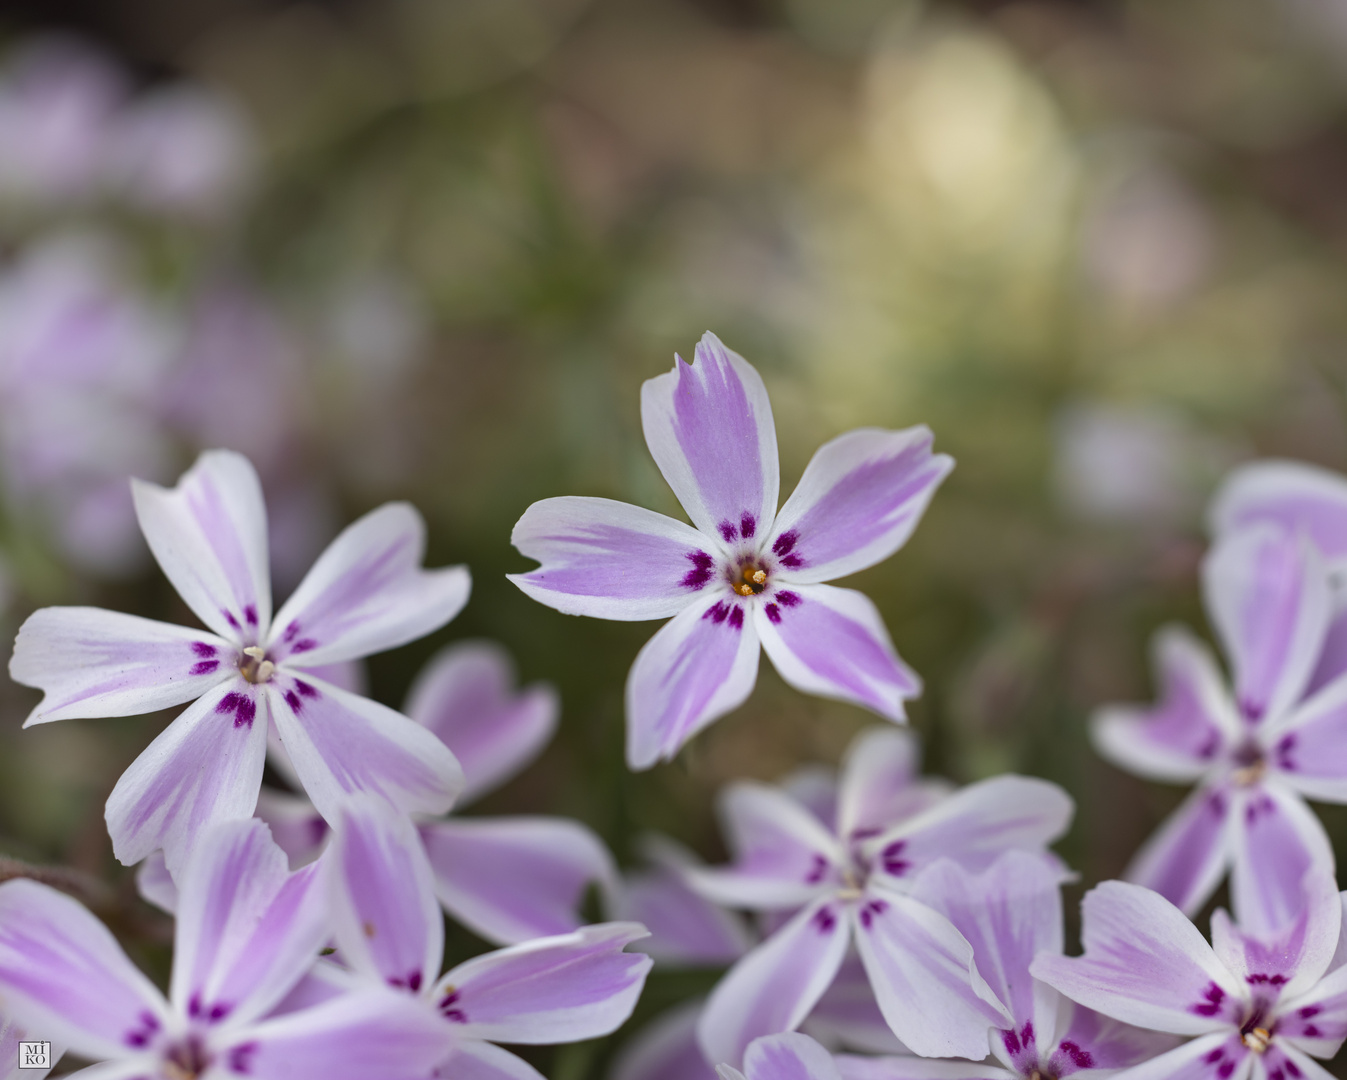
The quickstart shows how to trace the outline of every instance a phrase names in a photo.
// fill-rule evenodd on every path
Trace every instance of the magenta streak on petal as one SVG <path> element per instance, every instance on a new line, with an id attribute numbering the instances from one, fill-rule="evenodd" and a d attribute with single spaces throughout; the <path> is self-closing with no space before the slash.
<path id="1" fill-rule="evenodd" d="M 1220 1013 L 1226 992 L 1213 982 L 1209 984 L 1204 993 L 1204 1001 L 1191 1006 L 1191 1011 L 1201 1016 L 1212 1017 Z"/>
<path id="2" fill-rule="evenodd" d="M 755 509 L 763 505 L 763 473 L 757 420 L 745 389 L 727 357 L 717 355 L 718 351 L 698 346 L 695 370 L 679 358 L 676 362 L 678 380 L 673 395 L 674 412 L 673 429 L 710 517 L 731 523 L 747 509 Z"/>
<path id="3" fill-rule="evenodd" d="M 826 934 L 831 932 L 835 926 L 837 921 L 836 916 L 829 906 L 822 906 L 814 915 L 811 921 L 820 933 Z"/>
<path id="4" fill-rule="evenodd" d="M 1063 1040 L 1059 1045 L 1059 1050 L 1067 1055 L 1078 1069 L 1087 1069 L 1093 1067 L 1093 1057 L 1090 1053 L 1071 1041 Z"/>
<path id="5" fill-rule="evenodd" d="M 739 529 L 741 535 L 745 540 L 750 539 L 755 535 L 757 524 L 756 517 L 751 513 L 745 512 L 741 515 Z"/>
<path id="6" fill-rule="evenodd" d="M 766 615 L 770 622 L 774 624 L 779 624 L 781 620 L 780 609 L 776 603 L 766 603 L 764 610 Z"/>
<path id="7" fill-rule="evenodd" d="M 255 718 L 256 708 L 255 702 L 247 695 L 236 692 L 230 692 L 224 696 L 216 707 L 216 713 L 221 714 L 234 713 L 234 727 L 238 728 L 246 725 L 250 729 Z"/>
<path id="8" fill-rule="evenodd" d="M 453 1022 L 466 1023 L 468 1019 L 466 1014 L 461 1008 L 457 1007 L 460 997 L 460 991 L 452 990 L 441 999 L 437 1006 L 442 1015 Z"/>
<path id="9" fill-rule="evenodd" d="M 252 1071 L 252 1058 L 258 1050 L 258 1044 L 254 1042 L 248 1042 L 230 1048 L 227 1057 L 227 1065 L 231 1072 L 242 1075 L 250 1075 Z"/>
<path id="10" fill-rule="evenodd" d="M 191 642 L 191 649 L 197 656 L 204 659 L 207 658 L 215 657 L 217 653 L 216 647 L 209 642 Z"/>
<path id="11" fill-rule="evenodd" d="M 780 590 L 775 594 L 775 598 L 782 607 L 791 608 L 797 607 L 802 601 L 800 596 L 796 593 L 786 590 Z"/>
<path id="12" fill-rule="evenodd" d="M 685 553 L 685 558 L 693 563 L 693 569 L 688 571 L 680 582 L 683 587 L 696 591 L 705 586 L 710 580 L 713 575 L 713 559 L 708 553 L 698 550 Z"/>
<path id="13" fill-rule="evenodd" d="M 245 620 L 251 627 L 257 627 L 258 623 L 258 614 L 255 604 L 247 604 L 244 609 Z"/>
<path id="14" fill-rule="evenodd" d="M 744 612 L 741 605 L 736 604 L 731 608 L 728 619 L 729 626 L 737 630 L 741 630 L 744 622 Z"/>
<path id="15" fill-rule="evenodd" d="M 190 675 L 197 676 L 209 674 L 218 669 L 219 665 L 219 661 L 215 660 L 208 660 L 206 661 L 201 661 L 193 665 L 189 672 Z"/>
<path id="16" fill-rule="evenodd" d="M 1297 741 L 1295 733 L 1287 733 L 1277 744 L 1274 751 L 1278 767 L 1287 771 L 1296 771 L 1296 765 L 1291 755 Z"/>
<path id="17" fill-rule="evenodd" d="M 720 624 L 724 622 L 728 616 L 731 606 L 720 600 L 702 615 L 703 620 L 709 619 L 716 624 Z"/>
<path id="18" fill-rule="evenodd" d="M 899 454 L 862 463 L 838 480 L 795 524 L 794 529 L 780 537 L 793 536 L 790 551 L 798 541 L 804 550 L 794 553 L 810 565 L 816 565 L 849 555 L 891 532 L 922 509 L 921 495 L 942 475 L 943 463 L 931 456 L 929 439 L 906 447 Z"/>
<path id="19" fill-rule="evenodd" d="M 295 685 L 301 696 L 308 698 L 317 698 L 319 694 L 318 690 L 310 684 L 302 680 L 296 678 Z"/>
<path id="20" fill-rule="evenodd" d="M 733 522 L 726 520 L 719 524 L 718 529 L 723 539 L 728 543 L 732 543 L 737 537 L 737 532 L 736 527 Z"/>
<path id="21" fill-rule="evenodd" d="M 906 841 L 899 840 L 886 845 L 881 854 L 882 865 L 885 872 L 895 876 L 900 876 L 908 870 L 911 865 L 910 861 L 899 858 L 906 845 Z"/>
<path id="22" fill-rule="evenodd" d="M 257 626 L 253 578 L 234 521 L 227 512 L 220 494 L 209 474 L 202 472 L 198 487 L 187 489 L 187 501 L 190 512 L 196 519 L 206 540 L 218 560 L 233 594 L 231 598 L 246 618 L 248 607 L 252 608 L 251 626 Z M 226 616 L 231 626 L 237 630 L 241 630 L 233 611 L 225 611 Z"/>
<path id="23" fill-rule="evenodd" d="M 146 1047 L 160 1030 L 160 1023 L 154 1015 L 146 1010 L 138 1015 L 139 1026 L 127 1033 L 124 1040 L 127 1045 L 137 1049 Z"/>
<path id="24" fill-rule="evenodd" d="M 875 917 L 888 909 L 889 904 L 883 900 L 873 899 L 862 906 L 859 913 L 859 917 L 863 928 L 868 930 L 872 925 Z"/>
<path id="25" fill-rule="evenodd" d="M 826 873 L 828 866 L 828 861 L 822 856 L 818 854 L 813 854 L 811 866 L 804 880 L 809 884 L 816 884 L 822 881 Z"/>
<path id="26" fill-rule="evenodd" d="M 287 626 L 282 639 L 285 643 L 289 643 L 298 637 L 301 628 L 298 620 L 292 620 Z"/>

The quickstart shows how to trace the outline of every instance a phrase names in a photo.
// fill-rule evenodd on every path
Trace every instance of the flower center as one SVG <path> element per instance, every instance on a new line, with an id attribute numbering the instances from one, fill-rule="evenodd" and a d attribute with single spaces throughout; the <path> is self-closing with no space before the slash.
<path id="1" fill-rule="evenodd" d="M 1266 761 L 1259 746 L 1250 740 L 1234 751 L 1232 760 L 1235 766 L 1231 775 L 1234 782 L 1241 786 L 1252 786 L 1260 781 L 1266 770 Z"/>
<path id="2" fill-rule="evenodd" d="M 737 578 L 731 581 L 732 586 L 737 593 L 745 597 L 761 594 L 766 587 L 768 576 L 767 571 L 751 562 L 746 562 Z"/>
<path id="3" fill-rule="evenodd" d="M 244 659 L 240 663 L 239 668 L 244 678 L 249 682 L 255 684 L 264 683 L 270 680 L 275 670 L 275 666 L 273 662 L 266 658 L 265 650 L 259 646 L 249 646 L 242 650 Z"/>
<path id="4" fill-rule="evenodd" d="M 163 1076 L 168 1080 L 195 1080 L 210 1067 L 212 1059 L 202 1042 L 197 1036 L 190 1036 L 183 1041 L 172 1046 L 165 1055 L 163 1067 Z"/>
<path id="5" fill-rule="evenodd" d="M 1259 1054 L 1264 1053 L 1270 1046 L 1272 1035 L 1265 1027 L 1255 1027 L 1250 1030 L 1241 1033 L 1241 1037 L 1244 1044 L 1247 1048 Z"/>

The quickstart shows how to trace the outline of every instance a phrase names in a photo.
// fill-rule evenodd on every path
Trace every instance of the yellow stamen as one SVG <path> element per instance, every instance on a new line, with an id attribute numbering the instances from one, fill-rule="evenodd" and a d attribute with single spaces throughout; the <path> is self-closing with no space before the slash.
<path id="1" fill-rule="evenodd" d="M 760 569 L 752 574 L 752 581 L 758 584 L 764 584 L 767 578 L 766 572 Z"/>
<path id="2" fill-rule="evenodd" d="M 1268 1048 L 1271 1040 L 1271 1034 L 1266 1028 L 1256 1027 L 1242 1036 L 1242 1040 L 1247 1048 L 1262 1055 Z"/>
<path id="3" fill-rule="evenodd" d="M 753 589 L 747 584 L 739 584 L 735 586 L 736 593 L 737 592 L 745 597 L 754 595 Z"/>
<path id="4" fill-rule="evenodd" d="M 246 647 L 242 650 L 244 654 L 256 660 L 261 661 L 265 656 L 265 651 L 262 647 L 254 645 L 255 646 Z"/>

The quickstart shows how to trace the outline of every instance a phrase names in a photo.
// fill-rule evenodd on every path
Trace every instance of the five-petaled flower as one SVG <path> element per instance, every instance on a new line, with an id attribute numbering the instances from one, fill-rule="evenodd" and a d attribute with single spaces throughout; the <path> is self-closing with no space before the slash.
<path id="1" fill-rule="evenodd" d="M 538 569 L 510 577 L 528 595 L 565 613 L 624 620 L 674 618 L 641 649 L 627 681 L 628 762 L 638 770 L 672 757 L 692 735 L 745 700 L 756 680 L 761 645 L 785 680 L 803 691 L 853 702 L 898 722 L 905 718 L 903 702 L 919 694 L 920 680 L 899 659 L 876 607 L 864 594 L 821 584 L 868 567 L 892 555 L 910 535 L 953 460 L 931 452 L 932 434 L 924 426 L 898 431 L 859 428 L 820 447 L 792 495 L 778 511 L 779 469 L 773 415 L 763 382 L 752 366 L 708 333 L 697 347 L 693 365 L 676 358 L 674 371 L 647 381 L 642 390 L 642 422 L 650 452 L 696 528 L 657 513 L 603 498 L 555 497 L 531 505 L 514 528 L 511 540 L 521 553 L 542 563 Z"/>
<path id="2" fill-rule="evenodd" d="M 210 633 L 95 608 L 45 608 L 34 613 L 21 627 L 9 668 L 14 680 L 45 691 L 25 726 L 76 717 L 131 716 L 196 700 L 160 734 L 121 777 L 107 802 L 106 817 L 116 856 L 130 866 L 162 847 L 169 870 L 176 874 L 200 831 L 214 822 L 251 816 L 261 783 L 269 725 L 273 725 L 296 773 L 319 812 L 331 820 L 343 798 L 356 791 L 377 793 L 405 812 L 439 813 L 448 809 L 463 784 L 459 763 L 436 735 L 393 710 L 320 679 L 321 669 L 405 643 L 439 628 L 463 608 L 471 583 L 464 567 L 423 571 L 424 525 L 414 508 L 394 502 L 371 512 L 338 535 L 274 618 L 269 580 L 265 508 L 257 475 L 248 461 L 234 452 L 206 452 L 172 491 L 144 482 L 132 482 L 137 515 L 149 546 L 167 577 Z"/>
<path id="3" fill-rule="evenodd" d="M 1107 881 L 1086 895 L 1082 907 L 1084 956 L 1075 958 L 1042 952 L 1030 967 L 1033 975 L 1074 1001 L 1123 1022 L 1161 1032 L 1198 1037 L 1127 1071 L 1128 1080 L 1261 1080 L 1328 1080 L 1330 1074 L 1309 1057 L 1332 1058 L 1347 1035 L 1347 968 L 1337 951 L 1344 916 L 1343 903 L 1328 872 L 1319 867 L 1308 872 L 1301 891 L 1306 899 L 1298 914 L 1273 933 L 1251 933 L 1236 925 L 1219 909 L 1212 917 L 1210 945 L 1177 907 L 1153 891 L 1130 883 Z"/>

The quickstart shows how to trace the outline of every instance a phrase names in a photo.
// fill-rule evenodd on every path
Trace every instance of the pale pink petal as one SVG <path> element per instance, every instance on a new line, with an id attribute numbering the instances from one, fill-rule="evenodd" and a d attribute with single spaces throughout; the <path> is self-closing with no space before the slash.
<path id="1" fill-rule="evenodd" d="M 146 1045 L 168 1023 L 168 1005 L 153 984 L 131 963 L 109 931 L 78 902 L 52 888 L 24 879 L 15 879 L 0 885 L 0 991 L 7 1013 L 40 1039 L 58 1040 L 77 1054 L 95 1059 L 123 1056 L 136 1047 Z"/>
<path id="2" fill-rule="evenodd" d="M 1154 637 L 1153 663 L 1161 689 L 1160 703 L 1153 707 L 1107 707 L 1092 719 L 1091 732 L 1097 751 L 1118 766 L 1148 778 L 1180 782 L 1193 781 L 1211 770 L 1222 751 L 1237 744 L 1244 736 L 1240 719 L 1228 697 L 1222 677 L 1207 647 L 1181 627 L 1167 627 Z"/>
<path id="3" fill-rule="evenodd" d="M 1035 1020 L 1035 996 L 1033 982 L 1027 978 L 1028 969 L 1038 951 L 1060 954 L 1063 950 L 1062 909 L 1059 885 L 1063 875 L 1042 856 L 1013 850 L 1005 852 L 987 870 L 975 875 L 951 860 L 941 860 L 926 870 L 913 882 L 911 896 L 945 916 L 970 944 L 977 970 L 1009 1013 L 1016 1029 Z"/>
<path id="4" fill-rule="evenodd" d="M 1214 952 L 1227 968 L 1250 985 L 1278 987 L 1279 997 L 1289 998 L 1313 988 L 1324 975 L 1337 947 L 1343 916 L 1342 903 L 1331 872 L 1324 867 L 1307 873 L 1303 888 L 1306 902 L 1293 919 L 1273 933 L 1250 933 L 1233 923 L 1224 910 L 1217 910 L 1212 917 L 1211 937 Z"/>
<path id="5" fill-rule="evenodd" d="M 1181 1042 L 1180 1037 L 1128 1025 L 1081 1006 L 1067 1003 L 1071 1011 L 1070 1023 L 1047 1059 L 1048 1071 L 1059 1079 L 1084 1070 L 1098 1070 L 1127 1068 L 1171 1050 Z"/>
<path id="6" fill-rule="evenodd" d="M 755 539 L 765 533 L 777 510 L 779 471 L 776 438 L 770 403 L 761 376 L 741 356 L 727 349 L 714 334 L 707 333 L 697 346 L 692 366 L 676 358 L 673 371 L 646 381 L 641 391 L 641 416 L 647 444 L 662 473 L 697 528 L 709 536 L 719 536 L 726 545 Z"/>
<path id="7" fill-rule="evenodd" d="M 425 524 L 417 511 L 406 503 L 389 503 L 353 522 L 329 545 L 277 615 L 267 642 L 268 656 L 277 663 L 310 669 L 385 651 L 417 639 L 445 625 L 464 607 L 470 591 L 470 575 L 462 566 L 425 570 L 421 565 L 425 549 Z"/>
<path id="8" fill-rule="evenodd" d="M 616 867 L 601 839 L 584 825 L 564 818 L 518 816 L 506 818 L 453 819 L 421 825 L 420 834 L 433 871 L 434 893 L 452 916 L 486 939 L 501 944 L 512 944 L 533 938 L 570 932 L 582 924 L 579 908 L 591 883 L 608 893 L 616 888 Z"/>
<path id="9" fill-rule="evenodd" d="M 853 740 L 843 759 L 837 804 L 837 832 L 844 837 L 885 828 L 926 808 L 940 797 L 938 788 L 917 779 L 920 763 L 920 747 L 911 732 L 890 727 L 876 727 L 864 731 Z"/>
<path id="10" fill-rule="evenodd" d="M 1234 794 L 1227 786 L 1201 787 L 1192 792 L 1138 851 L 1126 871 L 1125 879 L 1156 891 L 1191 916 L 1201 908 L 1223 877 L 1231 858 L 1230 816 Z"/>
<path id="11" fill-rule="evenodd" d="M 328 903 L 312 866 L 290 874 L 284 853 L 274 844 L 265 823 L 254 819 L 219 824 L 208 831 L 182 871 L 170 998 L 179 1013 L 203 1023 L 243 1023 L 267 1014 L 312 966 L 329 935 Z"/>
<path id="12" fill-rule="evenodd" d="M 345 994 L 317 1006 L 270 1019 L 242 1031 L 239 1043 L 221 1050 L 233 1072 L 261 1080 L 418 1080 L 425 1080 L 455 1047 L 455 1033 L 421 998 L 390 990 L 372 988 Z"/>
<path id="13" fill-rule="evenodd" d="M 1241 791 L 1232 809 L 1231 841 L 1233 858 L 1230 886 L 1233 911 L 1242 928 L 1256 934 L 1273 934 L 1298 916 L 1306 901 L 1303 884 L 1307 872 L 1317 868 L 1331 873 L 1334 868 L 1333 850 L 1323 826 L 1299 795 L 1270 779 Z"/>
<path id="14" fill-rule="evenodd" d="M 204 830 L 217 822 L 249 818 L 255 806 L 265 760 L 267 719 L 267 695 L 240 677 L 203 695 L 163 730 L 120 777 L 107 801 L 105 816 L 117 859 L 130 866 L 162 847 L 169 872 L 176 874 Z"/>
<path id="15" fill-rule="evenodd" d="M 1347 802 L 1347 678 L 1338 678 L 1326 685 L 1265 734 L 1266 755 L 1281 780 L 1308 798 L 1336 803 Z"/>
<path id="16" fill-rule="evenodd" d="M 912 1056 L 895 1056 L 874 1058 L 849 1055 L 837 1055 L 836 1060 L 842 1080 L 1018 1080 L 1019 1074 L 998 1066 L 965 1061 L 935 1059 Z"/>
<path id="17" fill-rule="evenodd" d="M 1254 1055 L 1254 1071 L 1252 1080 L 1284 1080 L 1289 1077 L 1298 1080 L 1336 1080 L 1335 1075 L 1321 1064 L 1315 1061 L 1293 1044 L 1288 1044 L 1283 1038 L 1265 1053 L 1260 1060 Z"/>
<path id="18" fill-rule="evenodd" d="M 1278 1042 L 1289 1042 L 1302 1051 L 1318 1057 L 1331 1058 L 1337 1053 L 1347 1035 L 1347 966 L 1340 966 L 1304 994 L 1279 1004 L 1277 1026 Z"/>
<path id="19" fill-rule="evenodd" d="M 265 786 L 260 790 L 254 815 L 267 823 L 277 844 L 286 854 L 294 866 L 304 865 L 316 857 L 329 837 L 330 827 L 308 799 L 283 793 Z"/>
<path id="20" fill-rule="evenodd" d="M 819 763 L 806 763 L 793 769 L 778 781 L 778 786 L 811 813 L 829 830 L 833 830 L 836 825 L 839 791 L 838 769 Z"/>
<path id="21" fill-rule="evenodd" d="M 799 584 L 823 582 L 859 571 L 889 557 L 908 540 L 934 493 L 955 462 L 945 454 L 932 454 L 933 435 L 924 425 L 903 430 L 856 429 L 827 442 L 814 454 L 798 485 L 777 516 L 770 539 L 772 551 L 780 558 L 782 575 Z"/>
<path id="22" fill-rule="evenodd" d="M 464 784 L 461 769 L 450 751 L 433 734 L 401 714 L 367 698 L 354 695 L 313 678 L 279 674 L 266 686 L 279 736 L 307 794 L 325 819 L 332 822 L 345 798 L 360 791 L 378 795 L 406 813 L 444 813 Z"/>
<path id="23" fill-rule="evenodd" d="M 748 1047 L 744 1060 L 744 1071 L 748 1080 L 841 1080 L 838 1071 L 830 1054 L 812 1038 L 797 1032 L 788 1032 L 759 1038 Z"/>
<path id="24" fill-rule="evenodd" d="M 687 607 L 656 633 L 640 651 L 630 671 L 626 685 L 627 759 L 630 768 L 641 770 L 673 757 L 694 734 L 745 701 L 755 685 L 760 652 L 758 638 L 751 619 L 746 619 L 743 603 L 710 595 Z"/>
<path id="25" fill-rule="evenodd" d="M 507 577 L 530 597 L 563 613 L 621 620 L 663 619 L 679 612 L 699 594 L 720 584 L 714 568 L 721 554 L 716 543 L 684 523 L 638 506 L 600 498 L 571 496 L 549 498 L 532 504 L 516 524 L 510 540 L 521 554 L 542 564 L 538 569 Z"/>
<path id="26" fill-rule="evenodd" d="M 1044 780 L 1004 774 L 963 788 L 920 813 L 864 844 L 863 851 L 873 862 L 873 871 L 893 886 L 943 856 L 975 871 L 986 868 L 1008 847 L 1039 851 L 1066 831 L 1074 810 L 1072 800 L 1060 787 Z"/>
<path id="27" fill-rule="evenodd" d="M 1088 892 L 1082 904 L 1084 956 L 1075 958 L 1040 953 L 1030 972 L 1079 1004 L 1137 1026 L 1186 1036 L 1224 1030 L 1243 1021 L 1248 988 L 1220 963 L 1202 935 L 1178 908 L 1148 888 L 1111 880 Z"/>
<path id="28" fill-rule="evenodd" d="M 204 452 L 171 490 L 144 481 L 132 480 L 132 490 L 137 516 L 152 553 L 182 598 L 202 622 L 224 638 L 248 645 L 257 643 L 271 621 L 271 601 L 265 504 L 256 471 L 246 458 L 232 451 L 216 450 Z"/>
<path id="29" fill-rule="evenodd" d="M 839 868 L 847 856 L 837 840 L 814 815 L 779 788 L 753 781 L 741 781 L 725 787 L 720 799 L 720 817 L 734 863 L 725 867 L 691 867 L 686 872 L 690 885 L 708 899 L 727 906 L 774 910 L 791 910 L 826 892 L 834 891 L 841 881 Z"/>
<path id="30" fill-rule="evenodd" d="M 600 923 L 563 935 L 536 939 L 480 956 L 452 969 L 440 980 L 431 1000 L 461 1037 L 513 1043 L 538 1044 L 579 1041 L 609 1034 L 628 1019 L 653 963 L 647 955 L 623 952 L 625 946 L 646 936 L 645 928 L 632 923 Z"/>
<path id="31" fill-rule="evenodd" d="M 418 993 L 439 975 L 444 945 L 443 919 L 435 899 L 433 875 L 416 828 L 407 817 L 377 799 L 356 796 L 342 807 L 332 843 L 324 858 L 337 945 L 346 964 L 356 971 L 378 978 L 393 987 Z"/>
<path id="32" fill-rule="evenodd" d="M 25 727 L 68 718 L 134 715 L 171 707 L 197 698 L 213 686 L 237 674 L 235 647 L 213 634 L 96 608 L 57 607 L 40 609 L 28 618 L 20 629 L 10 661 L 10 675 L 16 682 L 43 690 L 44 696 L 25 722 Z"/>
<path id="33" fill-rule="evenodd" d="M 1127 1071 L 1128 1080 L 1249 1080 L 1256 1056 L 1244 1047 L 1238 1035 L 1228 1032 L 1220 1032 L 1202 1036 L 1165 1053 L 1134 1066 Z"/>
<path id="34" fill-rule="evenodd" d="M 803 1022 L 833 980 L 845 955 L 850 936 L 847 918 L 841 904 L 831 899 L 821 899 L 804 908 L 768 939 L 737 962 L 713 989 L 698 1026 L 698 1040 L 706 1060 L 738 1064 L 750 1042 L 761 1036 L 795 1029 Z"/>
<path id="35" fill-rule="evenodd" d="M 858 952 L 868 974 L 881 1012 L 898 1038 L 913 1052 L 925 1056 L 955 1056 L 976 1059 L 986 1055 L 990 1028 L 1008 1026 L 1011 1016 L 978 973 L 971 946 L 947 918 L 915 899 L 872 886 L 850 912 Z"/>
<path id="36" fill-rule="evenodd" d="M 852 953 L 844 961 L 833 982 L 817 1003 L 802 1026 L 802 1030 L 829 1046 L 844 1046 L 853 1050 L 879 1054 L 904 1054 L 907 1050 L 893 1032 L 879 1008 L 867 973 L 859 957 Z"/>
<path id="37" fill-rule="evenodd" d="M 696 1026 L 705 1002 L 698 998 L 665 1011 L 632 1036 L 618 1051 L 609 1074 L 610 1080 L 715 1080 L 715 1070 L 705 1059 L 697 1043 Z"/>
<path id="38" fill-rule="evenodd" d="M 771 661 L 786 682 L 804 692 L 854 703 L 895 721 L 905 720 L 904 701 L 920 694 L 921 681 L 898 656 L 876 606 L 860 592 L 826 585 L 804 585 L 775 591 L 754 607 L 753 623 Z"/>
<path id="39" fill-rule="evenodd" d="M 560 707 L 556 689 L 542 682 L 516 692 L 513 662 L 503 648 L 491 642 L 470 642 L 453 644 L 435 655 L 422 669 L 409 691 L 405 713 L 438 736 L 458 758 L 467 782 L 458 806 L 500 785 L 524 768 L 539 753 L 555 731 Z"/>
<path id="40" fill-rule="evenodd" d="M 1299 701 L 1313 672 L 1327 632 L 1331 612 L 1329 585 L 1323 560 L 1308 540 L 1274 525 L 1254 524 L 1224 536 L 1210 551 L 1203 564 L 1204 594 L 1210 616 L 1230 658 L 1239 707 L 1250 721 L 1280 717 Z"/>
<path id="41" fill-rule="evenodd" d="M 1335 590 L 1335 611 L 1331 618 L 1320 653 L 1306 690 L 1306 696 L 1316 692 L 1347 672 L 1347 609 L 1342 608 L 1344 598 L 1342 594 L 1340 583 Z"/>
<path id="42" fill-rule="evenodd" d="M 1211 504 L 1209 520 L 1213 534 L 1222 536 L 1252 523 L 1267 521 L 1279 524 L 1289 532 L 1305 532 L 1329 560 L 1338 561 L 1347 555 L 1347 479 L 1332 471 L 1302 462 L 1286 460 L 1262 460 L 1234 469 L 1222 484 Z"/>
<path id="43" fill-rule="evenodd" d="M 179 890 L 168 870 L 162 851 L 156 851 L 147 857 L 139 866 L 136 873 L 136 885 L 139 896 L 171 916 L 176 913 L 179 900 Z"/>
<path id="44" fill-rule="evenodd" d="M 546 1080 L 543 1076 L 532 1066 L 517 1056 L 488 1042 L 470 1039 L 459 1042 L 451 1054 L 437 1069 L 436 1075 L 457 1080 Z"/>

